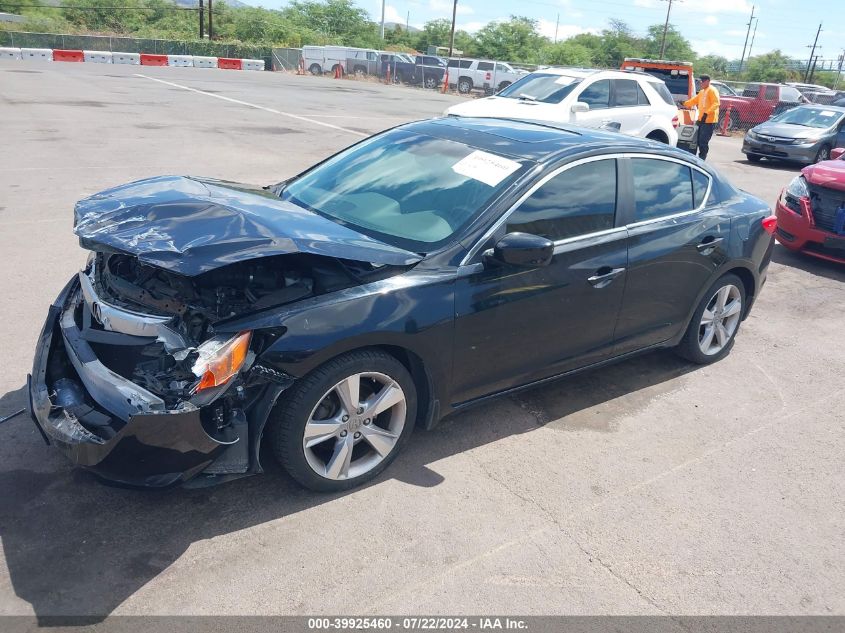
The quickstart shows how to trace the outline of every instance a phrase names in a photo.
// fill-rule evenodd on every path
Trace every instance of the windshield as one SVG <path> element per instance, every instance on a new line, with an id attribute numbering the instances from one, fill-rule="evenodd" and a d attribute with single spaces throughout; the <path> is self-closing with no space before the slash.
<path id="1" fill-rule="evenodd" d="M 497 94 L 501 97 L 523 99 L 547 103 L 559 103 L 581 82 L 582 78 L 573 76 L 565 75 L 537 73 L 533 73 L 518 80 Z"/>
<path id="2" fill-rule="evenodd" d="M 486 204 L 511 183 L 524 168 L 524 164 L 498 155 L 476 149 L 463 143 L 400 130 L 392 130 L 354 146 L 312 169 L 286 186 L 281 193 L 283 198 L 392 245 L 417 252 L 428 252 L 446 243 L 485 208 Z"/>
<path id="3" fill-rule="evenodd" d="M 831 127 L 835 124 L 843 117 L 843 113 L 835 110 L 827 110 L 820 108 L 805 108 L 797 107 L 786 111 L 770 119 L 769 121 L 816 128 L 827 128 Z"/>

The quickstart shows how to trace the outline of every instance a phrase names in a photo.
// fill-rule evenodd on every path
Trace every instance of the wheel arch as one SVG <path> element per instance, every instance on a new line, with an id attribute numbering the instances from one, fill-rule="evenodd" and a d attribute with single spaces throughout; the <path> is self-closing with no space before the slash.
<path id="1" fill-rule="evenodd" d="M 669 136 L 662 130 L 657 128 L 648 133 L 645 138 L 668 144 L 669 144 Z"/>

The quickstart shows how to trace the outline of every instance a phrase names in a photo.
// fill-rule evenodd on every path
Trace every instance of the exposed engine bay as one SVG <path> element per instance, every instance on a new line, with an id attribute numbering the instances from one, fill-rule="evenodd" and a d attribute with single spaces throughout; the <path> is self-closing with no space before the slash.
<path id="1" fill-rule="evenodd" d="M 402 271 L 405 267 L 385 266 L 307 254 L 282 255 L 235 263 L 190 277 L 145 264 L 136 257 L 126 254 L 102 252 L 92 256 L 87 269 L 80 274 L 85 302 L 80 303 L 76 320 L 100 359 L 107 367 L 164 400 L 169 409 L 193 394 L 202 375 L 204 356 L 212 356 L 225 341 L 214 342 L 215 325 L 221 321 L 384 278 Z M 254 340 L 252 346 L 261 345 L 261 340 Z"/>

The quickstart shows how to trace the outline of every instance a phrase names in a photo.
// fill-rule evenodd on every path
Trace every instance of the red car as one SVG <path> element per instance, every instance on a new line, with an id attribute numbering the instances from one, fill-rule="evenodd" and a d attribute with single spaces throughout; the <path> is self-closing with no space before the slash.
<path id="1" fill-rule="evenodd" d="M 788 249 L 801 252 L 823 259 L 845 264 L 845 149 L 838 148 L 831 151 L 832 159 L 805 167 L 802 171 L 783 191 L 776 205 L 777 225 L 776 236 L 778 241 Z"/>

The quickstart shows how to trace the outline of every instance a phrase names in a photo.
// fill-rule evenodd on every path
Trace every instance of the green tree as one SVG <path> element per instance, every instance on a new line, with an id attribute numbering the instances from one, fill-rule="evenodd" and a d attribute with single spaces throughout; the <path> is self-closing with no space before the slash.
<path id="1" fill-rule="evenodd" d="M 726 77 L 728 72 L 728 66 L 729 62 L 727 58 L 717 55 L 710 54 L 699 58 L 695 64 L 695 69 L 696 75 L 707 74 L 716 77 Z"/>
<path id="2" fill-rule="evenodd" d="M 589 67 L 593 65 L 594 61 L 594 49 L 589 47 L 571 38 L 560 42 L 546 46 L 543 51 L 543 63 L 556 65 Z"/>
<path id="3" fill-rule="evenodd" d="M 662 59 L 693 62 L 696 58 L 696 54 L 687 39 L 685 39 L 675 26 L 670 24 L 666 30 L 665 48 Z M 656 59 L 661 58 L 661 47 L 663 40 L 663 24 L 657 24 L 648 27 L 648 34 L 643 43 L 645 57 Z"/>
<path id="4" fill-rule="evenodd" d="M 476 37 L 477 43 L 477 54 L 482 57 L 501 60 L 537 63 L 540 59 L 540 51 L 548 41 L 537 32 L 537 22 L 530 18 L 518 16 L 513 16 L 507 21 L 489 23 L 479 31 Z"/>
<path id="5" fill-rule="evenodd" d="M 428 46 L 448 46 L 450 37 L 451 23 L 449 19 L 442 18 L 440 19 L 432 20 L 425 23 L 422 30 L 418 34 L 413 44 L 416 50 L 423 53 L 427 52 Z"/>
<path id="6" fill-rule="evenodd" d="M 771 52 L 749 58 L 746 67 L 746 77 L 749 81 L 770 82 L 783 82 L 796 77 L 797 72 L 790 70 L 789 64 L 792 60 L 778 49 Z"/>

